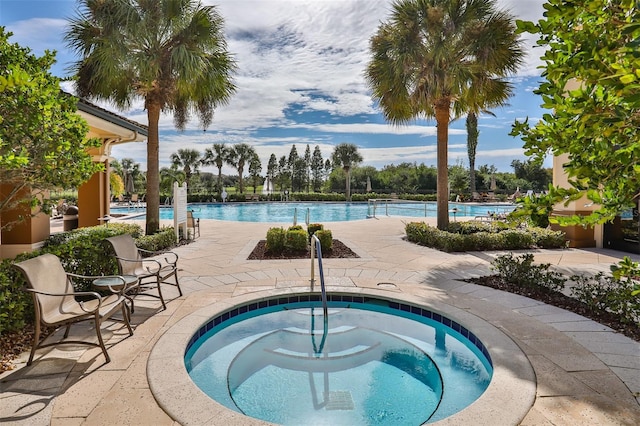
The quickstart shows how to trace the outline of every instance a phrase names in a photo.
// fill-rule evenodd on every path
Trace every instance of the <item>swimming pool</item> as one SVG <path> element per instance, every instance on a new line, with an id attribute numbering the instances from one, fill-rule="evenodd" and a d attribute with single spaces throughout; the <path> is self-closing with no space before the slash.
<path id="1" fill-rule="evenodd" d="M 296 223 L 305 223 L 308 217 L 309 223 L 323 223 L 327 222 L 361 220 L 374 216 L 379 217 L 385 216 L 436 217 L 436 202 L 399 202 L 381 203 L 374 205 L 366 203 L 298 202 L 248 202 L 246 203 L 189 203 L 188 209 L 193 210 L 195 216 L 201 219 L 212 219 L 232 221 L 259 222 L 277 222 L 292 223 L 295 217 Z M 515 206 L 506 204 L 477 204 L 449 203 L 450 217 L 454 218 L 458 217 L 487 215 L 488 212 L 504 213 L 512 211 Z M 144 213 L 144 209 L 133 207 L 116 207 L 111 209 L 111 213 L 128 214 Z M 173 220 L 173 208 L 160 208 L 160 220 Z M 142 219 L 143 215 L 136 218 Z"/>
<path id="2" fill-rule="evenodd" d="M 487 349 L 475 335 L 459 323 L 432 311 L 413 305 L 390 302 L 380 298 L 329 294 L 330 310 L 325 318 L 317 295 L 281 297 L 236 307 L 213 318 L 200 328 L 189 343 L 184 362 L 191 378 L 202 391 L 226 407 L 252 417 L 283 425 L 348 424 L 353 425 L 415 425 L 441 420 L 456 413 L 475 401 L 489 385 L 493 370 Z"/>

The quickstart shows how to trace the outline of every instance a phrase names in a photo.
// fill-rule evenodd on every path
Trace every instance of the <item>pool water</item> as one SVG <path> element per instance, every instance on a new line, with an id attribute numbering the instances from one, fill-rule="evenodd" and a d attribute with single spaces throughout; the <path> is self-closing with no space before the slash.
<path id="1" fill-rule="evenodd" d="M 419 315 L 388 307 L 385 303 L 352 303 L 335 301 L 330 304 L 326 323 L 322 308 L 315 302 L 289 304 L 247 311 L 214 326 L 193 341 L 185 356 L 185 363 L 191 379 L 208 395 L 228 408 L 256 418 L 283 425 L 417 425 L 442 419 L 456 413 L 476 400 L 489 385 L 492 373 L 491 363 L 478 345 L 444 323 L 450 320 L 426 311 Z"/>
<path id="2" fill-rule="evenodd" d="M 297 223 L 305 223 L 308 217 L 309 223 L 318 223 L 342 221 L 362 220 L 372 216 L 381 217 L 388 215 L 395 216 L 422 217 L 436 217 L 436 202 L 416 203 L 402 203 L 378 204 L 374 207 L 366 203 L 295 202 L 249 202 L 245 203 L 190 203 L 187 208 L 194 211 L 194 216 L 201 219 L 212 219 L 232 221 L 263 222 L 280 222 L 291 223 L 295 217 Z M 503 213 L 512 211 L 515 206 L 502 204 L 486 204 L 478 205 L 458 203 L 449 203 L 450 213 L 451 218 L 459 217 L 487 215 L 488 212 L 497 213 Z M 144 208 L 133 206 L 110 208 L 111 213 L 122 213 L 127 214 L 144 213 Z M 173 220 L 173 208 L 160 208 L 160 220 Z M 454 216 L 453 209 L 457 209 Z"/>

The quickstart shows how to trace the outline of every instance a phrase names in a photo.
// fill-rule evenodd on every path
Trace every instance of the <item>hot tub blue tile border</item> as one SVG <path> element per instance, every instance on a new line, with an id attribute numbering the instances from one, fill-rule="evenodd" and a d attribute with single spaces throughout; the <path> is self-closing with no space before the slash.
<path id="1" fill-rule="evenodd" d="M 358 296 L 335 294 L 327 294 L 327 300 L 330 302 L 341 302 L 365 304 L 366 303 L 385 303 L 389 308 L 400 311 L 410 313 L 439 322 L 457 332 L 470 341 L 486 358 L 492 367 L 494 365 L 486 347 L 475 334 L 462 325 L 451 319 L 443 316 L 430 310 L 419 306 L 396 302 L 372 296 Z M 319 294 L 312 294 L 310 295 L 303 295 L 283 297 L 279 296 L 235 307 L 218 315 L 199 328 L 189 341 L 185 350 L 185 353 L 204 335 L 214 327 L 240 314 L 251 312 L 260 309 L 268 307 L 297 303 L 312 302 L 318 302 L 322 299 Z"/>

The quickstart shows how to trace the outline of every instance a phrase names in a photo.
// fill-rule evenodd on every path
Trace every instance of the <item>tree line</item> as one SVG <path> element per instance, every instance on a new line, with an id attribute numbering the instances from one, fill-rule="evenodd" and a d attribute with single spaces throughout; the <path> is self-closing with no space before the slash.
<path id="1" fill-rule="evenodd" d="M 318 145 L 312 150 L 307 143 L 303 155 L 298 154 L 296 144 L 292 145 L 289 155 L 278 157 L 272 153 L 263 174 L 262 162 L 254 148 L 246 143 L 232 145 L 214 144 L 203 152 L 193 149 L 180 149 L 170 156 L 171 166 L 160 169 L 160 191 L 163 198 L 171 196 L 174 181 L 187 182 L 190 195 L 204 195 L 206 199 L 220 199 L 220 195 L 224 189 L 234 188 L 237 193 L 256 192 L 268 185 L 271 192 L 282 193 L 286 191 L 304 193 L 363 193 L 367 192 L 407 194 L 432 194 L 436 192 L 438 175 L 436 166 L 406 162 L 386 165 L 379 170 L 372 166 L 360 166 L 362 159 L 356 146 L 351 144 L 340 144 L 336 146 L 330 158 L 324 158 Z M 468 168 L 460 162 L 448 167 L 450 193 L 468 199 L 475 189 L 509 195 L 517 191 L 524 193 L 528 190 L 539 192 L 546 190 L 552 179 L 551 169 L 543 168 L 538 162 L 512 160 L 513 172 L 499 172 L 494 165 L 483 165 L 475 169 Z M 144 192 L 145 174 L 133 160 L 126 158 L 112 163 L 112 170 L 125 182 L 127 174 L 131 176 L 139 193 Z M 238 171 L 235 175 L 221 173 L 226 164 Z M 204 166 L 216 166 L 217 174 L 201 171 Z M 112 193 L 119 193 L 112 180 Z M 121 184 L 122 193 L 126 192 Z"/>

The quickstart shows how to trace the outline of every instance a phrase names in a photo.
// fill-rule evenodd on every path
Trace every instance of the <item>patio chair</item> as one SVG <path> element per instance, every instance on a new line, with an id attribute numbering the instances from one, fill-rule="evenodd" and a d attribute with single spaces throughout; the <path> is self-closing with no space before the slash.
<path id="1" fill-rule="evenodd" d="M 103 297 L 96 292 L 87 291 L 83 292 L 75 292 L 73 284 L 73 278 L 98 278 L 78 275 L 65 272 L 59 258 L 51 253 L 42 255 L 13 265 L 23 274 L 27 284 L 26 290 L 32 293 L 35 311 L 35 331 L 33 343 L 27 365 L 31 365 L 36 349 L 62 344 L 83 344 L 101 348 L 107 363 L 110 359 L 101 334 L 101 323 L 117 311 L 120 310 L 130 335 L 134 334 L 129 322 L 125 299 L 120 292 Z M 83 321 L 94 321 L 98 343 L 82 340 L 67 340 L 71 325 Z M 41 326 L 57 328 L 67 326 L 62 340 L 45 344 L 46 338 L 40 343 Z M 79 302 L 76 298 L 84 299 Z"/>
<path id="2" fill-rule="evenodd" d="M 180 296 L 182 296 L 182 292 L 178 281 L 177 268 L 178 255 L 171 251 L 159 253 L 148 251 L 137 247 L 132 236 L 127 234 L 106 238 L 106 241 L 112 246 L 117 262 L 120 275 L 130 275 L 137 276 L 139 280 L 139 285 L 135 287 L 136 294 L 147 289 L 157 289 L 158 295 L 145 293 L 145 295 L 159 298 L 162 304 L 163 309 L 166 309 L 166 304 L 162 292 L 161 284 L 167 284 L 177 286 Z M 145 258 L 149 256 L 156 256 L 162 255 L 161 260 Z M 175 282 L 168 281 L 172 276 Z"/>
<path id="3" fill-rule="evenodd" d="M 198 218 L 194 218 L 193 211 L 189 210 L 188 212 L 187 210 L 187 228 L 193 230 L 194 239 L 196 235 L 196 230 L 198 238 L 200 235 L 200 227 L 199 229 L 200 219 Z"/>

